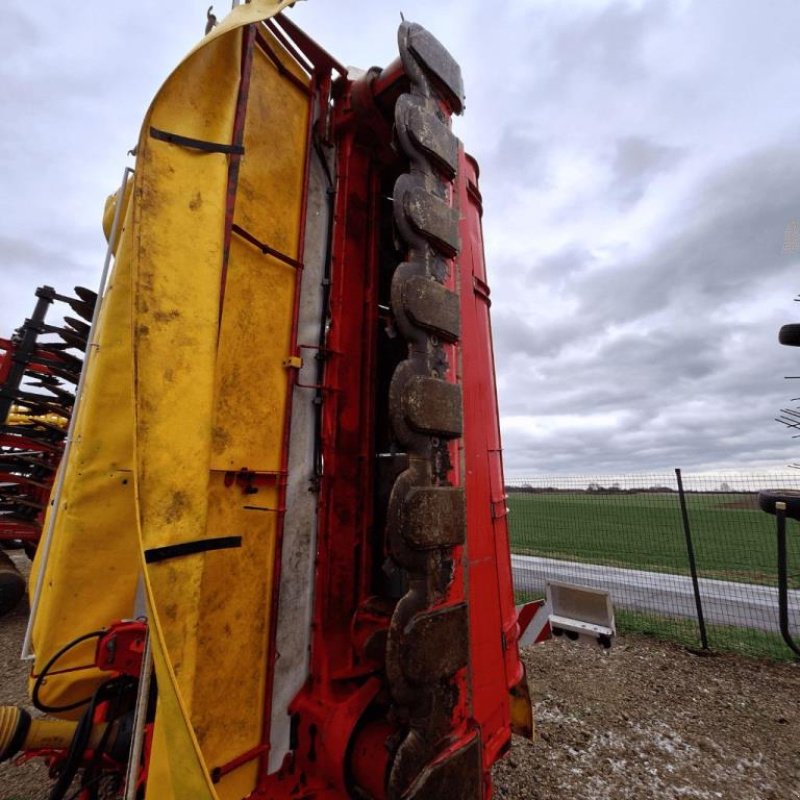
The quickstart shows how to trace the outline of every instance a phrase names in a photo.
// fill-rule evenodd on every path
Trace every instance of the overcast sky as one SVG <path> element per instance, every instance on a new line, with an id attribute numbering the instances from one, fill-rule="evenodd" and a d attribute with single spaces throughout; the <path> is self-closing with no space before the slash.
<path id="1" fill-rule="evenodd" d="M 486 238 L 507 473 L 511 478 L 529 475 L 780 466 L 800 458 L 800 443 L 772 419 L 800 390 L 800 383 L 782 379 L 800 372 L 800 351 L 777 345 L 777 328 L 800 317 L 800 191 L 800 3 L 796 0 L 649 0 L 642 2 L 587 0 L 457 0 L 389 2 L 309 0 L 289 14 L 342 62 L 366 68 L 393 60 L 400 12 L 434 32 L 463 64 L 468 109 L 457 130 L 482 167 Z M 40 2 L 4 3 L 0 32 L 0 269 L 0 335 L 8 334 L 29 313 L 37 284 L 96 286 L 105 249 L 99 222 L 105 196 L 117 186 L 146 108 L 162 80 L 203 33 L 208 0 Z M 216 3 L 220 17 L 229 3 Z"/>

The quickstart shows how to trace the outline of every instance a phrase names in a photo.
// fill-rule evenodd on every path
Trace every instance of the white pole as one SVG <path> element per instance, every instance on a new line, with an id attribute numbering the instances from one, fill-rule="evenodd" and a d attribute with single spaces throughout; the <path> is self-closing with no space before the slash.
<path id="1" fill-rule="evenodd" d="M 136 800 L 137 792 L 138 767 L 142 756 L 145 726 L 150 694 L 150 687 L 153 664 L 152 659 L 150 630 L 148 626 L 134 714 L 133 728 L 126 775 L 124 800 Z"/>

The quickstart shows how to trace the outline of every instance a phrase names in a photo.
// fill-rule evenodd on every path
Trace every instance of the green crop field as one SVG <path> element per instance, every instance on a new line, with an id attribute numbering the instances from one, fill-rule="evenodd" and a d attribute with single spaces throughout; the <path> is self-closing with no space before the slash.
<path id="1" fill-rule="evenodd" d="M 508 499 L 512 550 L 517 553 L 664 572 L 689 574 L 687 551 L 677 493 L 634 493 L 548 492 L 537 493 L 511 492 Z M 757 509 L 755 494 L 723 493 L 687 493 L 687 503 L 699 574 L 704 577 L 777 585 L 775 519 Z M 800 533 L 795 522 L 789 521 L 791 586 L 800 589 Z"/>

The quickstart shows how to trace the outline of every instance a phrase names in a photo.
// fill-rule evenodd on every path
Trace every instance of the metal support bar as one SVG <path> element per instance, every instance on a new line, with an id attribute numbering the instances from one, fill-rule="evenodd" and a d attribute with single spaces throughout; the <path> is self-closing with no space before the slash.
<path id="1" fill-rule="evenodd" d="M 105 288 L 113 255 L 113 247 L 117 237 L 128 177 L 135 171 L 131 168 L 125 167 L 117 199 L 115 211 L 97 295 L 97 300 L 93 312 L 84 360 L 75 394 L 75 400 L 64 444 L 62 467 L 58 472 L 50 503 L 51 509 L 46 527 L 40 543 L 41 551 L 39 569 L 31 603 L 29 619 L 24 638 L 21 656 L 21 660 L 32 660 L 35 656 L 31 649 L 32 634 L 44 584 L 46 569 L 49 558 L 53 533 L 59 510 L 67 466 L 71 452 L 76 421 L 78 417 L 86 377 L 96 344 L 94 340 Z"/>
<path id="2" fill-rule="evenodd" d="M 148 626 L 134 714 L 133 728 L 125 782 L 125 800 L 136 800 L 137 795 L 138 769 L 142 756 L 146 721 L 150 695 L 150 685 L 153 668 L 150 630 Z"/>
<path id="3" fill-rule="evenodd" d="M 789 627 L 788 600 L 788 579 L 786 533 L 786 502 L 777 502 L 775 505 L 777 525 L 778 586 L 779 610 L 779 625 L 781 634 L 785 642 L 795 655 L 800 656 L 800 648 L 795 642 L 791 634 Z"/>
<path id="4" fill-rule="evenodd" d="M 675 470 L 679 494 L 683 526 L 686 540 L 688 557 L 691 575 L 702 648 L 708 650 L 708 641 L 699 586 L 695 556 L 689 519 L 682 479 L 681 470 L 677 467 Z"/>
<path id="5" fill-rule="evenodd" d="M 53 300 L 51 295 L 38 289 L 37 294 L 38 299 L 32 317 L 24 322 L 21 341 L 14 346 L 12 358 L 13 363 L 0 394 L 0 422 L 5 423 L 20 387 L 26 368 L 34 357 L 36 349 L 37 338 L 46 317 L 47 311 Z"/>

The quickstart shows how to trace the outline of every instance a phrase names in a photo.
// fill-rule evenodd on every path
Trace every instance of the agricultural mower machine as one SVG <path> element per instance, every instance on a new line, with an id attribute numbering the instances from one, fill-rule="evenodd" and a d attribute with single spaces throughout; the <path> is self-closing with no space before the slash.
<path id="1" fill-rule="evenodd" d="M 508 748 L 512 732 L 532 735 L 531 705 L 519 650 L 520 624 L 535 617 L 530 606 L 519 617 L 514 602 L 476 163 L 451 131 L 451 119 L 465 107 L 461 71 L 452 56 L 421 26 L 403 21 L 398 34 L 399 58 L 385 69 L 347 70 L 280 13 L 291 1 L 252 0 L 214 27 L 168 78 L 146 113 L 131 169 L 107 208 L 109 250 L 85 364 L 31 579 L 31 617 L 22 655 L 30 661 L 31 700 L 47 719 L 13 707 L 0 709 L 0 758 L 45 758 L 52 772 L 51 799 L 108 797 L 153 800 L 490 798 L 490 767 Z M 23 447 L 57 457 L 64 429 L 41 420 Z M 73 373 L 57 347 L 47 351 L 44 387 Z M 10 481 L 27 492 L 25 454 L 3 468 Z M 38 417 L 55 409 L 52 402 L 13 395 Z"/>

